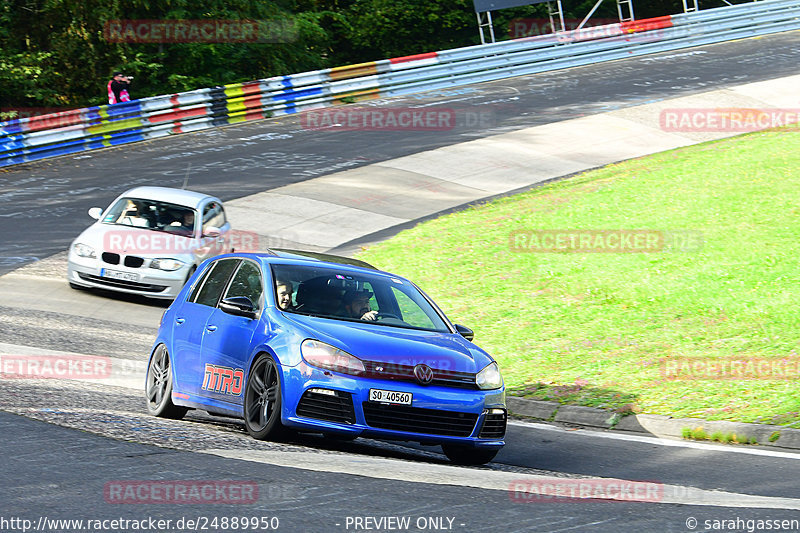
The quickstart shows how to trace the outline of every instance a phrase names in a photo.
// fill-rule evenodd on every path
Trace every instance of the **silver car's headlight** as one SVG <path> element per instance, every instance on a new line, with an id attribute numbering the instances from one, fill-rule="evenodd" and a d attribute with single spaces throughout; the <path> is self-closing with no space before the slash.
<path id="1" fill-rule="evenodd" d="M 497 389 L 503 386 L 503 380 L 498 366 L 496 362 L 492 362 L 480 371 L 476 376 L 476 383 L 480 389 L 485 390 Z"/>
<path id="2" fill-rule="evenodd" d="M 156 259 L 153 259 L 150 264 L 150 268 L 158 269 L 166 271 L 173 271 L 178 270 L 183 267 L 185 263 L 179 260 L 168 258 L 160 258 Z"/>
<path id="3" fill-rule="evenodd" d="M 301 353 L 304 360 L 309 364 L 313 366 L 341 373 L 355 375 L 359 375 L 365 373 L 365 368 L 362 361 L 354 356 L 335 347 L 319 341 L 308 339 L 301 344 Z"/>
<path id="4" fill-rule="evenodd" d="M 95 250 L 91 247 L 82 243 L 75 243 L 73 246 L 73 250 L 76 254 L 81 257 L 92 258 L 96 258 Z"/>

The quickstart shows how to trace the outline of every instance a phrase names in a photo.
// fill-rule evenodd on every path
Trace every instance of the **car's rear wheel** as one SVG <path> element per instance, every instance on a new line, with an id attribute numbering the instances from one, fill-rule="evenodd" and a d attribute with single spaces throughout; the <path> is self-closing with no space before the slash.
<path id="1" fill-rule="evenodd" d="M 188 408 L 177 406 L 172 402 L 172 367 L 170 357 L 165 345 L 159 345 L 151 358 L 146 377 L 146 387 L 147 409 L 150 414 L 158 417 L 174 419 L 180 419 L 187 413 Z"/>
<path id="2" fill-rule="evenodd" d="M 474 448 L 460 445 L 450 444 L 443 444 L 442 447 L 444 453 L 452 463 L 463 465 L 482 465 L 491 461 L 498 453 L 500 449 L 490 449 Z"/>
<path id="3" fill-rule="evenodd" d="M 269 354 L 262 354 L 255 362 L 249 374 L 245 391 L 244 406 L 245 425 L 248 433 L 253 437 L 259 440 L 272 439 L 281 436 L 285 433 L 281 420 L 281 411 L 282 399 L 279 375 L 279 369 L 274 359 Z"/>

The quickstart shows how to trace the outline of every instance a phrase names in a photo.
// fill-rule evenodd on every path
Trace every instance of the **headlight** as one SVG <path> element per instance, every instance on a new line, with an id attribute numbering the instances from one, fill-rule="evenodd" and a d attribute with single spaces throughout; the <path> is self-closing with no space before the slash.
<path id="1" fill-rule="evenodd" d="M 301 344 L 301 353 L 304 360 L 309 364 L 313 366 L 345 374 L 358 375 L 365 372 L 365 368 L 361 360 L 335 347 L 319 341 L 307 339 Z"/>
<path id="2" fill-rule="evenodd" d="M 485 390 L 497 389 L 503 386 L 503 381 L 500 373 L 499 368 L 496 362 L 492 362 L 479 372 L 476 376 L 476 383 L 480 389 Z"/>
<path id="3" fill-rule="evenodd" d="M 185 263 L 176 259 L 164 258 L 156 259 L 151 261 L 150 266 L 151 268 L 163 270 L 168 271 L 173 271 L 178 270 L 183 267 Z"/>
<path id="4" fill-rule="evenodd" d="M 73 250 L 77 255 L 81 257 L 92 258 L 96 258 L 96 254 L 94 249 L 87 245 L 80 243 L 75 243 L 73 246 Z"/>

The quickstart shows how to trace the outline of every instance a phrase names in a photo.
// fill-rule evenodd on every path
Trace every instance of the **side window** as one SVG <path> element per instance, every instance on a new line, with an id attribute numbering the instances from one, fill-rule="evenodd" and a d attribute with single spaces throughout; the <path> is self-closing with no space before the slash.
<path id="1" fill-rule="evenodd" d="M 243 261 L 236 273 L 224 297 L 227 298 L 241 296 L 248 297 L 259 311 L 262 307 L 262 299 L 263 291 L 261 271 L 257 265 L 250 261 Z"/>
<path id="2" fill-rule="evenodd" d="M 225 225 L 226 221 L 224 212 L 221 205 L 217 202 L 210 202 L 205 207 L 203 213 L 203 230 L 204 234 L 210 227 L 220 228 Z"/>
<path id="3" fill-rule="evenodd" d="M 233 271 L 239 263 L 239 259 L 227 259 L 216 262 L 211 271 L 206 277 L 196 297 L 193 301 L 198 304 L 214 307 L 216 306 L 225 287 Z"/>
<path id="4" fill-rule="evenodd" d="M 213 264 L 208 265 L 203 273 L 198 278 L 195 285 L 192 290 L 191 294 L 187 300 L 190 302 L 196 303 L 199 293 L 210 273 L 216 265 L 216 263 L 211 263 Z"/>
<path id="5" fill-rule="evenodd" d="M 408 295 L 392 286 L 392 291 L 402 315 L 401 319 L 412 326 L 417 328 L 430 329 L 435 329 L 435 326 L 431 320 L 426 314 Z"/>

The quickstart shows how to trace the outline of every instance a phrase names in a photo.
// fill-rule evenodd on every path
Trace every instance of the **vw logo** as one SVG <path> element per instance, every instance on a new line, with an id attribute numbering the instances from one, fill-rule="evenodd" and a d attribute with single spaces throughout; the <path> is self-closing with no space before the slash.
<path id="1" fill-rule="evenodd" d="M 414 367 L 414 375 L 417 380 L 420 384 L 427 385 L 431 383 L 433 379 L 433 371 L 428 365 L 424 364 L 419 364 Z"/>

